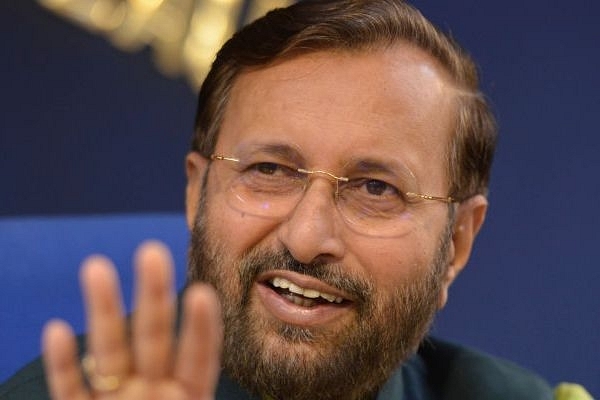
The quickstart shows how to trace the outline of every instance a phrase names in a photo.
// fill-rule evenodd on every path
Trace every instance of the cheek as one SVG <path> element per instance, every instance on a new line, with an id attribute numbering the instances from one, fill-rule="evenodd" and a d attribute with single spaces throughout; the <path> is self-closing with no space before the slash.
<path id="1" fill-rule="evenodd" d="M 225 199 L 215 193 L 207 199 L 206 210 L 207 232 L 215 242 L 220 244 L 222 248 L 226 253 L 226 257 L 231 257 L 234 259 L 238 259 L 246 252 L 264 240 L 277 227 L 277 222 L 271 219 L 255 217 L 235 210 L 228 205 Z"/>
<path id="2" fill-rule="evenodd" d="M 435 248 L 429 244 L 436 241 L 416 235 L 410 235 L 410 237 L 387 239 L 377 239 L 361 245 L 353 246 L 354 256 L 368 278 L 378 287 L 389 290 L 397 288 L 402 285 L 420 278 L 430 269 L 435 253 Z"/>

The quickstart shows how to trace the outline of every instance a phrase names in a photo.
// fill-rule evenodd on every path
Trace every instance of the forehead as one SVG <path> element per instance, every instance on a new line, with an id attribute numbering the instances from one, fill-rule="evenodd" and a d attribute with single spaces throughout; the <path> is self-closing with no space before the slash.
<path id="1" fill-rule="evenodd" d="M 426 172 L 432 164 L 437 164 L 441 173 L 445 172 L 445 153 L 453 124 L 454 88 L 444 69 L 428 55 L 413 46 L 401 44 L 390 48 L 364 52 L 319 52 L 307 54 L 263 68 L 240 73 L 232 88 L 217 143 L 217 151 L 232 152 L 244 147 L 259 144 L 288 146 L 298 150 L 314 166 L 336 168 L 352 159 L 386 159 L 404 163 L 417 175 Z"/>

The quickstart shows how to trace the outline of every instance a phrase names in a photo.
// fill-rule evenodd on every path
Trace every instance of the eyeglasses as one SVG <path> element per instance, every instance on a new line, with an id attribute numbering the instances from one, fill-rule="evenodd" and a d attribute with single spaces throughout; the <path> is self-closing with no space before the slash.
<path id="1" fill-rule="evenodd" d="M 308 170 L 278 161 L 271 161 L 268 156 L 241 158 L 213 154 L 210 158 L 214 161 L 227 161 L 231 167 L 229 176 L 219 176 L 228 186 L 229 193 L 227 199 L 228 203 L 232 208 L 250 215 L 273 218 L 282 218 L 288 215 L 300 201 L 312 177 L 323 177 L 335 183 L 335 203 L 340 214 L 354 231 L 369 236 L 392 237 L 401 235 L 409 231 L 414 223 L 414 215 L 409 211 L 424 200 L 441 202 L 449 204 L 456 201 L 451 197 L 441 197 L 418 193 L 402 188 L 399 183 L 389 183 L 379 178 L 362 174 L 355 176 L 341 177 L 322 170 Z"/>

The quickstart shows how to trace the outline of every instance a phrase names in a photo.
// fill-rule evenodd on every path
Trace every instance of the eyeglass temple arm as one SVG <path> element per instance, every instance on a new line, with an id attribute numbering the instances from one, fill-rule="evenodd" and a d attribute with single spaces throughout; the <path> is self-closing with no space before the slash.
<path id="1" fill-rule="evenodd" d="M 236 158 L 232 157 L 228 157 L 214 154 L 209 157 L 213 160 L 223 160 L 227 161 L 240 162 L 240 160 Z"/>
<path id="2" fill-rule="evenodd" d="M 444 197 L 434 196 L 412 192 L 406 192 L 406 195 L 411 196 L 415 196 L 425 200 L 441 201 L 442 202 L 449 203 L 453 203 L 457 201 L 457 200 L 452 197 Z"/>

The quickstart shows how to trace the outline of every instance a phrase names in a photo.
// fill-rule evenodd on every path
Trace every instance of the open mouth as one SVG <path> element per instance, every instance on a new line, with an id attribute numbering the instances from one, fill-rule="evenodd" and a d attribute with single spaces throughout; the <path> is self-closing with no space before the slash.
<path id="1" fill-rule="evenodd" d="M 271 289 L 289 301 L 299 306 L 310 308 L 320 305 L 340 305 L 348 301 L 343 298 L 330 293 L 323 292 L 313 289 L 301 287 L 284 278 L 278 277 L 274 277 L 265 282 Z"/>
<path id="2" fill-rule="evenodd" d="M 256 282 L 256 294 L 267 318 L 273 317 L 282 323 L 305 327 L 323 327 L 341 323 L 353 317 L 356 301 L 352 296 L 351 292 L 347 292 L 315 277 L 291 271 L 281 270 L 272 270 L 259 276 Z"/>

